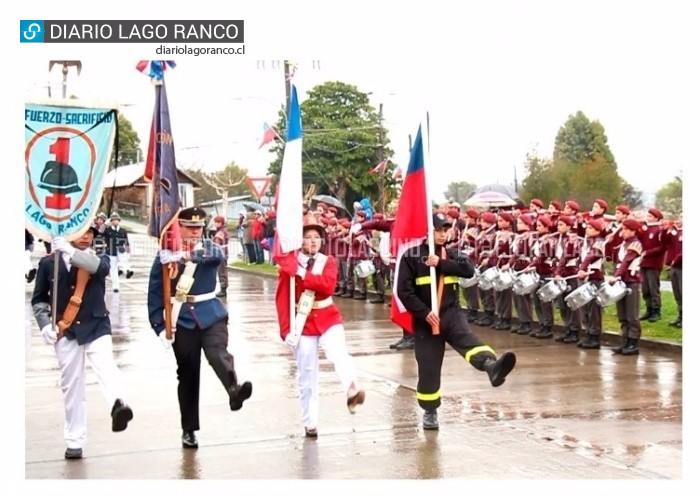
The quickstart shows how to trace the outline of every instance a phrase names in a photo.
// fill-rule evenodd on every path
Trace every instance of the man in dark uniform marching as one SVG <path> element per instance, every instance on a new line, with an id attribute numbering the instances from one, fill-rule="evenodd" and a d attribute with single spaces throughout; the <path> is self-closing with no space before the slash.
<path id="1" fill-rule="evenodd" d="M 148 293 L 148 309 L 151 326 L 167 348 L 172 345 L 177 363 L 178 395 L 180 410 L 183 448 L 198 448 L 195 431 L 199 430 L 199 400 L 201 355 L 202 351 L 228 394 L 230 410 L 235 411 L 242 408 L 242 403 L 252 395 L 252 386 L 250 382 L 239 384 L 234 367 L 234 358 L 228 351 L 228 312 L 215 292 L 218 268 L 224 256 L 220 247 L 210 239 L 203 239 L 206 212 L 197 206 L 181 210 L 178 219 L 181 236 L 181 251 L 162 250 L 156 258 L 151 269 Z M 172 311 L 174 341 L 169 342 L 165 332 L 163 278 L 163 265 L 177 261 L 177 275 L 171 281 L 171 293 L 174 297 Z"/>
<path id="2" fill-rule="evenodd" d="M 515 353 L 507 352 L 498 360 L 492 348 L 486 345 L 470 330 L 466 317 L 458 305 L 458 278 L 471 278 L 475 272 L 471 262 L 456 250 L 448 250 L 444 247 L 451 221 L 442 214 L 433 214 L 435 254 L 431 256 L 426 242 L 406 253 L 401 260 L 397 273 L 398 296 L 413 317 L 415 344 L 415 355 L 418 366 L 417 400 L 419 405 L 424 411 L 423 428 L 430 430 L 439 429 L 437 410 L 441 403 L 440 380 L 446 342 L 450 345 L 474 367 L 487 373 L 492 385 L 496 387 L 501 385 L 516 363 Z M 438 316 L 431 309 L 431 286 L 430 267 L 435 267 L 438 287 Z"/>

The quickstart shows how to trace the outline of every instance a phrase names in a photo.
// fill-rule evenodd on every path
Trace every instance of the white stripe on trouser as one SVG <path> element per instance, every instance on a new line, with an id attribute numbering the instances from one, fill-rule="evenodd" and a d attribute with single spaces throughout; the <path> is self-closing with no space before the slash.
<path id="1" fill-rule="evenodd" d="M 352 359 L 347 350 L 345 340 L 344 328 L 341 323 L 330 328 L 321 336 L 311 336 L 301 335 L 295 353 L 298 370 L 298 380 L 303 427 L 317 427 L 319 419 L 319 347 L 323 349 L 326 357 L 334 366 L 335 371 L 340 380 L 343 392 L 347 393 L 348 390 L 353 383 L 357 386 L 357 375 Z"/>
<path id="2" fill-rule="evenodd" d="M 111 335 L 104 335 L 93 341 L 82 346 L 78 345 L 77 340 L 60 339 L 55 345 L 55 349 L 61 371 L 61 388 L 63 393 L 65 410 L 64 437 L 68 448 L 81 448 L 85 445 L 87 438 L 87 423 L 85 371 L 85 356 L 89 358 L 90 364 L 97 378 L 103 395 L 108 405 L 107 414 L 111 414 L 111 408 L 117 398 L 125 400 L 123 378 L 114 360 Z"/>
<path id="3" fill-rule="evenodd" d="M 120 267 L 124 272 L 130 270 L 130 258 L 129 253 L 119 253 L 115 256 L 109 255 L 110 263 L 110 278 L 112 282 L 112 289 L 119 289 L 119 272 Z"/>

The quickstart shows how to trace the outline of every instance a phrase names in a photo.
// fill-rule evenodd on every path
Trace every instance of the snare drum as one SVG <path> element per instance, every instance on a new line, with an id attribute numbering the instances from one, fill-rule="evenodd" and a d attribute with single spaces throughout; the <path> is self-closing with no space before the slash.
<path id="1" fill-rule="evenodd" d="M 375 264 L 370 260 L 363 260 L 358 262 L 354 269 L 356 276 L 363 279 L 368 277 L 376 272 Z"/>
<path id="2" fill-rule="evenodd" d="M 493 284 L 494 280 L 498 277 L 500 270 L 496 267 L 492 267 L 481 273 L 478 279 L 479 288 L 483 290 L 488 290 L 493 289 Z"/>
<path id="3" fill-rule="evenodd" d="M 539 285 L 540 278 L 538 274 L 534 271 L 528 272 L 523 272 L 518 275 L 515 279 L 513 286 L 513 293 L 520 295 L 526 295 L 532 293 Z"/>
<path id="4" fill-rule="evenodd" d="M 508 271 L 499 271 L 498 276 L 494 279 L 493 284 L 493 288 L 498 292 L 503 291 L 509 289 L 513 285 L 515 277 L 510 270 Z"/>
<path id="5" fill-rule="evenodd" d="M 622 281 L 618 281 L 613 284 L 603 283 L 598 290 L 595 298 L 602 308 L 617 302 L 632 291 Z"/>
<path id="6" fill-rule="evenodd" d="M 458 280 L 458 284 L 463 288 L 468 288 L 473 286 L 478 283 L 480 272 L 477 268 L 471 278 L 459 278 Z"/>
<path id="7" fill-rule="evenodd" d="M 541 301 L 546 303 L 550 302 L 566 291 L 567 287 L 568 287 L 566 281 L 562 279 L 558 280 L 552 279 L 540 288 L 537 292 L 537 296 Z"/>
<path id="8" fill-rule="evenodd" d="M 596 296 L 597 289 L 593 283 L 589 282 L 579 287 L 564 298 L 566 303 L 571 310 L 576 310 L 582 307 L 594 299 Z"/>

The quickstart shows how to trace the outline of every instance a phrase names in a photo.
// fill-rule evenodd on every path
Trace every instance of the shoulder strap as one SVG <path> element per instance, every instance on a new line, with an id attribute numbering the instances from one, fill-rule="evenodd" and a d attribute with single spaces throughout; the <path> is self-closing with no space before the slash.
<path id="1" fill-rule="evenodd" d="M 82 303 L 82 297 L 85 291 L 86 285 L 90 278 L 90 274 L 85 270 L 81 268 L 77 268 L 77 279 L 74 292 L 70 299 L 61 319 L 57 324 L 59 328 L 59 337 L 62 337 L 66 329 L 70 327 L 75 319 Z"/>

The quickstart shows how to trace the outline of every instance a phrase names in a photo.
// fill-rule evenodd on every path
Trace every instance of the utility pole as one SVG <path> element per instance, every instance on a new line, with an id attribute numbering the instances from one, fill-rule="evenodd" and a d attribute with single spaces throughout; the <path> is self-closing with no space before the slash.
<path id="1" fill-rule="evenodd" d="M 62 72 L 63 76 L 62 85 L 62 97 L 64 100 L 67 96 L 67 77 L 69 70 L 70 66 L 76 67 L 77 71 L 77 75 L 80 75 L 82 64 L 80 60 L 51 60 L 49 63 L 49 72 L 51 72 L 53 66 L 58 64 L 62 65 Z"/>
<path id="2" fill-rule="evenodd" d="M 257 60 L 257 69 L 262 70 L 271 69 L 275 71 L 282 69 L 283 73 L 285 88 L 285 102 L 282 106 L 286 111 L 288 116 L 288 107 L 291 94 L 291 89 L 292 79 L 299 64 L 288 60 Z M 311 69 L 320 70 L 321 66 L 320 60 L 312 60 L 310 64 Z M 309 68 L 306 65 L 305 68 Z"/>
<path id="3" fill-rule="evenodd" d="M 379 103 L 379 136 L 378 159 L 380 163 L 384 160 L 384 151 L 385 143 L 383 123 L 383 103 Z M 386 169 L 379 171 L 379 181 L 378 185 L 379 189 L 379 197 L 381 209 L 381 212 L 384 213 L 386 209 L 385 175 Z"/>

